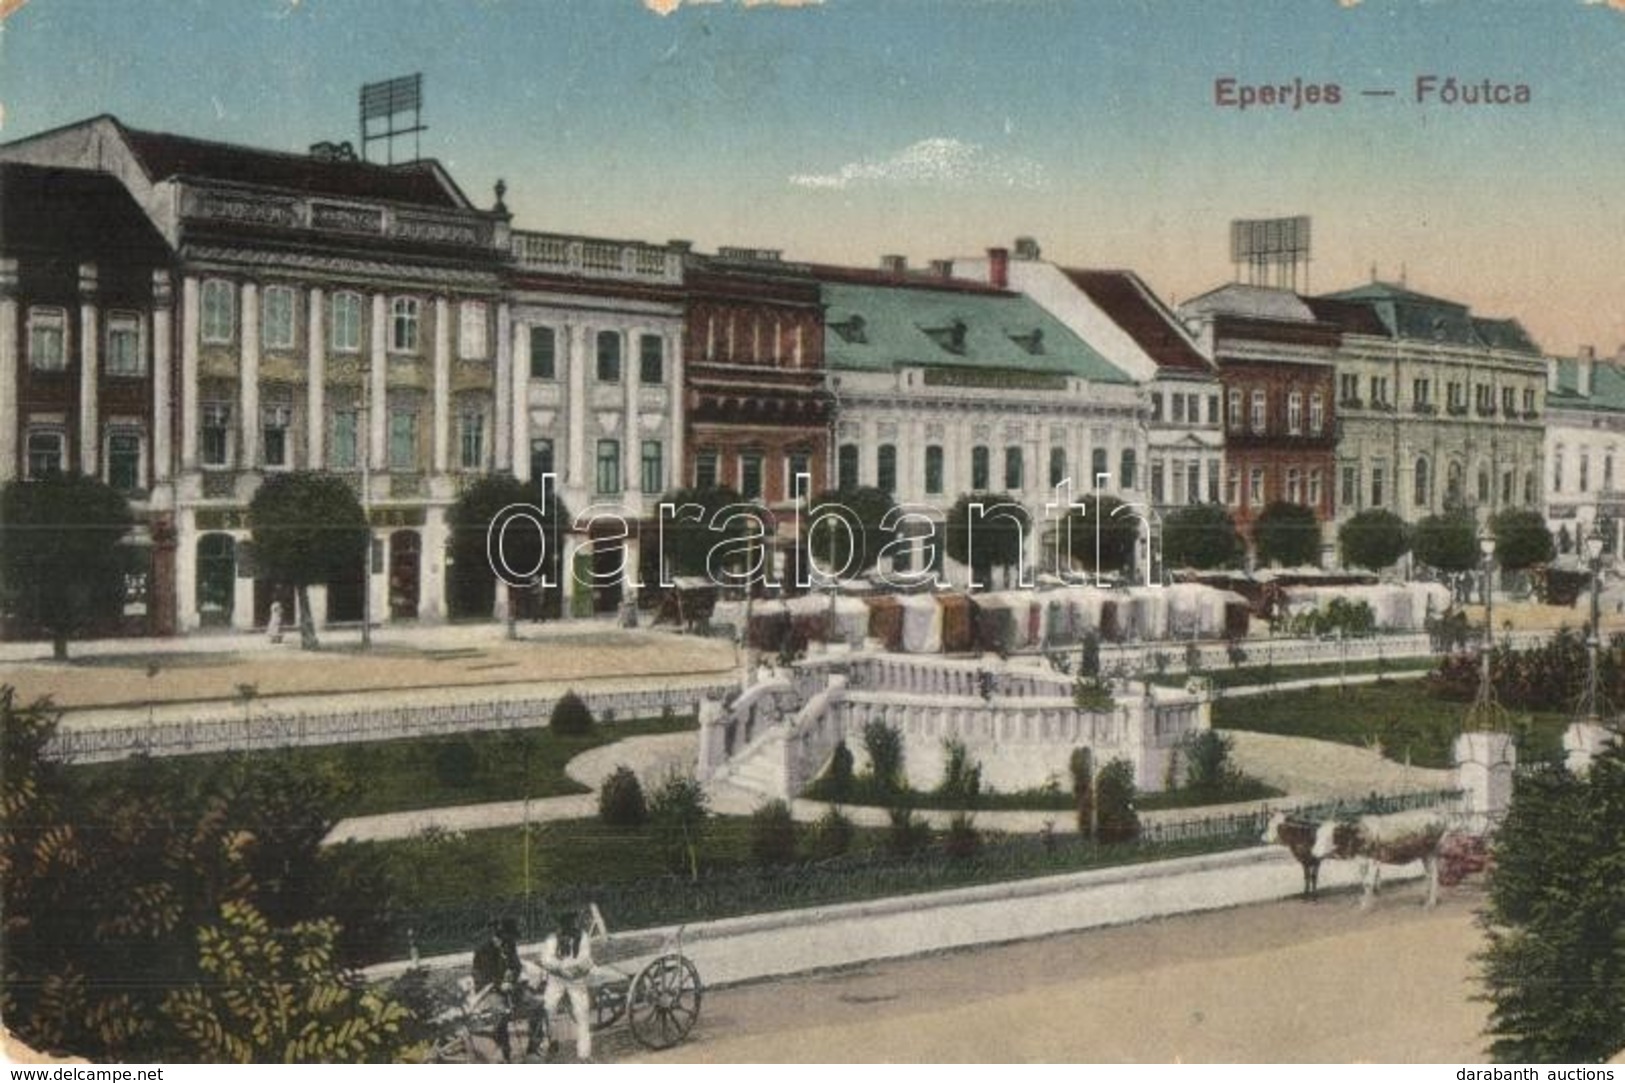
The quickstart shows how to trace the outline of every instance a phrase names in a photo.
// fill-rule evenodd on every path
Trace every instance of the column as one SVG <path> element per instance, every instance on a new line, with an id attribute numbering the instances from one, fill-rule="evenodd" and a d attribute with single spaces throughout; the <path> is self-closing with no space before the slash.
<path id="1" fill-rule="evenodd" d="M 258 467 L 260 425 L 258 376 L 259 372 L 260 348 L 258 292 L 256 283 L 246 282 L 241 286 L 241 340 L 239 382 L 241 425 L 241 450 L 237 465 L 240 470 L 252 470 Z"/>
<path id="2" fill-rule="evenodd" d="M 16 295 L 18 284 L 18 261 L 13 257 L 0 258 L 0 483 L 18 477 L 18 433 L 21 419 L 17 408 L 18 386 L 18 306 Z"/>
<path id="3" fill-rule="evenodd" d="M 586 438 L 586 421 L 590 413 L 587 397 L 588 333 L 584 325 L 572 324 L 569 329 L 567 414 L 568 418 L 568 451 L 566 481 L 573 493 L 587 493 Z"/>
<path id="4" fill-rule="evenodd" d="M 374 294 L 372 300 L 372 312 L 367 394 L 368 444 L 364 467 L 369 472 L 383 468 L 386 462 L 387 405 L 386 401 L 388 360 L 386 347 L 387 311 L 386 298 L 381 294 Z"/>
<path id="5" fill-rule="evenodd" d="M 528 399 L 530 327 L 526 324 L 515 321 L 512 326 L 512 444 L 512 473 L 515 478 L 522 481 L 529 479 L 530 462 L 529 407 Z"/>
<path id="6" fill-rule="evenodd" d="M 447 298 L 438 296 L 435 300 L 435 329 L 433 347 L 433 414 L 432 467 L 436 474 L 445 474 L 449 467 L 451 398 L 450 385 L 450 305 Z"/>
<path id="7" fill-rule="evenodd" d="M 185 276 L 182 281 L 181 353 L 181 468 L 183 472 L 196 472 L 198 468 L 199 400 L 199 345 L 200 321 L 199 281 L 195 276 Z M 190 535 L 184 529 L 181 533 L 183 549 Z M 178 573 L 183 592 L 188 589 L 182 576 Z M 188 610 L 182 608 L 183 620 L 187 618 Z"/>
<path id="8" fill-rule="evenodd" d="M 496 318 L 495 405 L 495 462 L 497 469 L 510 469 L 517 457 L 512 438 L 513 384 L 513 344 L 511 310 L 505 301 L 498 304 Z"/>
<path id="9" fill-rule="evenodd" d="M 312 287 L 308 292 L 307 345 L 307 415 L 306 430 L 307 444 L 306 467 L 313 470 L 321 470 L 324 462 L 325 414 L 325 364 L 326 358 L 324 324 L 324 291 L 319 287 Z M 317 608 L 313 600 L 312 609 Z"/>
<path id="10" fill-rule="evenodd" d="M 198 533 L 196 527 L 194 510 L 188 506 L 178 506 L 176 513 L 175 586 L 175 600 L 178 630 L 183 633 L 197 629 L 200 623 L 196 590 L 197 567 L 196 563 Z"/>
<path id="11" fill-rule="evenodd" d="M 80 319 L 80 356 L 79 445 L 78 466 L 82 473 L 93 476 L 99 474 L 99 414 L 98 391 L 100 371 L 99 360 L 99 324 L 96 297 L 98 286 L 98 269 L 94 263 L 82 263 L 79 267 Z"/>
<path id="12" fill-rule="evenodd" d="M 172 283 L 168 272 L 160 270 L 152 274 L 152 320 L 153 336 L 151 358 L 153 384 L 152 463 L 152 476 L 155 484 L 167 483 L 173 475 L 173 411 L 172 407 L 173 301 Z"/>
<path id="13" fill-rule="evenodd" d="M 641 432 L 639 402 L 639 393 L 641 377 L 641 328 L 633 328 L 625 333 L 626 345 L 622 352 L 626 362 L 624 374 L 624 406 L 622 466 L 625 480 L 623 505 L 632 516 L 641 516 L 643 505 L 641 486 Z"/>
<path id="14" fill-rule="evenodd" d="M 423 546 L 420 572 L 419 623 L 440 623 L 444 617 L 443 600 L 445 596 L 445 557 L 449 536 L 446 508 L 429 507 L 421 537 Z M 506 588 L 498 584 L 498 594 L 506 594 Z"/>
<path id="15" fill-rule="evenodd" d="M 686 446 L 686 396 L 684 384 L 685 367 L 683 334 L 680 329 L 666 333 L 665 340 L 667 355 L 671 360 L 668 377 L 668 403 L 667 416 L 669 420 L 671 457 L 668 472 L 671 489 L 685 487 L 692 475 L 687 469 L 685 460 Z"/>

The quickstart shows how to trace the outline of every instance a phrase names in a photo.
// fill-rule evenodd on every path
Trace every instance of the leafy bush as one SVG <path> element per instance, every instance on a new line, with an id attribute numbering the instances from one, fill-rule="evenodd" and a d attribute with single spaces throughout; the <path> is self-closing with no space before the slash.
<path id="1" fill-rule="evenodd" d="M 1288 634 L 1296 636 L 1326 636 L 1340 633 L 1351 638 L 1371 636 L 1376 630 L 1375 613 L 1366 601 L 1351 602 L 1341 597 L 1333 597 L 1323 610 L 1319 608 L 1298 614 L 1290 619 L 1287 626 Z"/>
<path id="2" fill-rule="evenodd" d="M 434 755 L 434 769 L 438 781 L 447 788 L 464 788 L 473 785 L 480 768 L 479 757 L 473 745 L 467 739 L 459 738 L 440 744 Z"/>
<path id="3" fill-rule="evenodd" d="M 1096 630 L 1091 629 L 1083 635 L 1080 647 L 1080 656 L 1078 672 L 1081 677 L 1099 677 L 1101 668 L 1100 635 Z"/>
<path id="4" fill-rule="evenodd" d="M 938 789 L 938 795 L 950 801 L 959 808 L 969 810 L 975 808 L 981 794 L 981 764 L 970 759 L 968 749 L 962 741 L 955 739 L 945 739 L 944 744 L 945 760 L 943 781 Z"/>
<path id="5" fill-rule="evenodd" d="M 816 824 L 812 838 L 812 854 L 815 859 L 826 860 L 842 856 L 850 850 L 856 834 L 856 829 L 851 819 L 838 807 L 830 806 Z"/>
<path id="6" fill-rule="evenodd" d="M 866 724 L 863 731 L 864 746 L 869 758 L 871 774 L 877 784 L 885 791 L 898 792 L 904 788 L 904 752 L 901 733 L 894 727 L 877 719 Z"/>
<path id="7" fill-rule="evenodd" d="M 982 843 L 981 832 L 975 827 L 973 815 L 965 810 L 954 814 L 944 838 L 944 851 L 951 859 L 962 860 L 975 856 L 980 850 Z"/>
<path id="8" fill-rule="evenodd" d="M 752 860 L 760 866 L 791 864 L 796 858 L 796 835 L 791 811 L 785 800 L 773 799 L 763 803 L 752 813 L 750 831 Z"/>
<path id="9" fill-rule="evenodd" d="M 649 802 L 649 814 L 659 844 L 670 866 L 676 871 L 686 871 L 694 880 L 699 876 L 698 851 L 708 813 L 708 800 L 702 787 L 693 775 L 674 773 L 668 775 L 656 789 Z"/>
<path id="10" fill-rule="evenodd" d="M 1087 837 L 1092 835 L 1094 810 L 1094 780 L 1092 751 L 1087 748 L 1078 748 L 1071 753 L 1069 764 L 1079 833 Z"/>
<path id="11" fill-rule="evenodd" d="M 854 775 L 854 757 L 843 739 L 837 743 L 825 774 L 827 781 L 827 791 L 834 800 L 842 800 L 850 793 Z"/>
<path id="12" fill-rule="evenodd" d="M 550 717 L 549 728 L 557 736 L 584 736 L 591 732 L 594 720 L 591 710 L 583 700 L 572 691 L 567 691 L 556 703 Z"/>
<path id="13" fill-rule="evenodd" d="M 644 792 L 636 775 L 629 767 L 621 765 L 602 782 L 599 794 L 599 817 L 606 825 L 622 827 L 637 827 L 647 822 L 649 814 Z"/>
<path id="14" fill-rule="evenodd" d="M 907 804 L 899 803 L 891 808 L 888 813 L 890 824 L 886 844 L 888 852 L 894 857 L 906 857 L 915 855 L 929 846 L 932 839 L 932 832 L 929 823 L 917 816 Z"/>
<path id="15" fill-rule="evenodd" d="M 1097 780 L 1098 794 L 1098 840 L 1103 843 L 1125 842 L 1137 838 L 1140 832 L 1140 824 L 1134 805 L 1136 793 L 1132 763 L 1123 759 L 1114 759 L 1102 769 Z"/>
<path id="16" fill-rule="evenodd" d="M 1089 712 L 1108 712 L 1115 709 L 1116 703 L 1109 681 L 1100 677 L 1088 678 L 1079 677 L 1074 683 L 1074 704 L 1079 710 Z"/>
<path id="17" fill-rule="evenodd" d="M 1185 756 L 1185 782 L 1191 789 L 1221 792 L 1236 780 L 1237 772 L 1230 759 L 1235 741 L 1228 735 L 1209 729 L 1188 736 L 1182 741 L 1180 750 Z"/>

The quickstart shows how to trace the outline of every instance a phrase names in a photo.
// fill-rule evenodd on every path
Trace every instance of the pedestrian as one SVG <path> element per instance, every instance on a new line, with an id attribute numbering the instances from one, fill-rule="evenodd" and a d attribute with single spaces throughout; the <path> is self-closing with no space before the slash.
<path id="1" fill-rule="evenodd" d="M 544 991 L 544 1007 L 548 1017 L 550 1036 L 556 1032 L 557 1011 L 563 999 L 568 998 L 575 1029 L 578 1060 L 590 1061 L 592 1052 L 591 1017 L 591 999 L 588 982 L 593 966 L 591 936 L 596 926 L 594 921 L 584 933 L 578 914 L 567 912 L 560 917 L 557 930 L 543 942 L 541 963 L 548 977 Z M 557 1050 L 555 1041 L 550 1044 L 550 1051 Z"/>
<path id="2" fill-rule="evenodd" d="M 283 640 L 282 626 L 283 620 L 283 610 L 280 601 L 272 601 L 270 608 L 267 628 L 270 644 L 280 644 Z"/>
<path id="3" fill-rule="evenodd" d="M 479 945 L 474 952 L 472 967 L 477 994 L 480 998 L 495 997 L 498 1003 L 495 1037 L 504 1061 L 512 1061 L 510 1023 L 523 1014 L 528 991 L 524 981 L 524 970 L 518 952 L 518 924 L 511 916 L 492 922 L 488 939 Z M 543 1028 L 540 1012 L 532 1012 L 529 1021 L 525 1054 L 529 1056 L 537 1052 Z"/>

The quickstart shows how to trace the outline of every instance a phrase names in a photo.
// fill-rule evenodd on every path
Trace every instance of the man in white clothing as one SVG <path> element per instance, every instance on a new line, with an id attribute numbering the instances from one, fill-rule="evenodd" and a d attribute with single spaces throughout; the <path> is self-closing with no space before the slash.
<path id="1" fill-rule="evenodd" d="M 561 1001 L 568 997 L 575 1028 L 578 1058 L 583 1061 L 590 1060 L 592 1051 L 591 1034 L 591 995 L 589 979 L 593 966 L 591 945 L 592 927 L 583 931 L 578 914 L 566 913 L 560 917 L 558 930 L 544 941 L 541 952 L 541 964 L 548 977 L 543 1000 L 551 1028 L 556 1025 L 557 1011 Z"/>

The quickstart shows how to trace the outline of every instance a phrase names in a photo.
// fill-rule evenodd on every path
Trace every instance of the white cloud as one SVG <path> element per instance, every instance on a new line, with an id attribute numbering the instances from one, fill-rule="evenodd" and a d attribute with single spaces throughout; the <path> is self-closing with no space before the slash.
<path id="1" fill-rule="evenodd" d="M 832 173 L 791 175 L 790 183 L 800 187 L 818 189 L 843 189 L 862 186 L 981 187 L 1042 188 L 1047 182 L 1043 166 L 1034 160 L 992 151 L 981 145 L 951 138 L 937 137 L 919 141 L 886 158 L 862 160 L 844 165 Z"/>
<path id="2" fill-rule="evenodd" d="M 735 0 L 748 8 L 766 5 L 784 7 L 798 7 L 821 4 L 824 0 Z M 681 7 L 685 0 L 643 0 L 644 6 L 649 10 L 661 16 L 669 15 Z M 688 4 L 709 3 L 718 3 L 722 0 L 686 0 Z"/>

